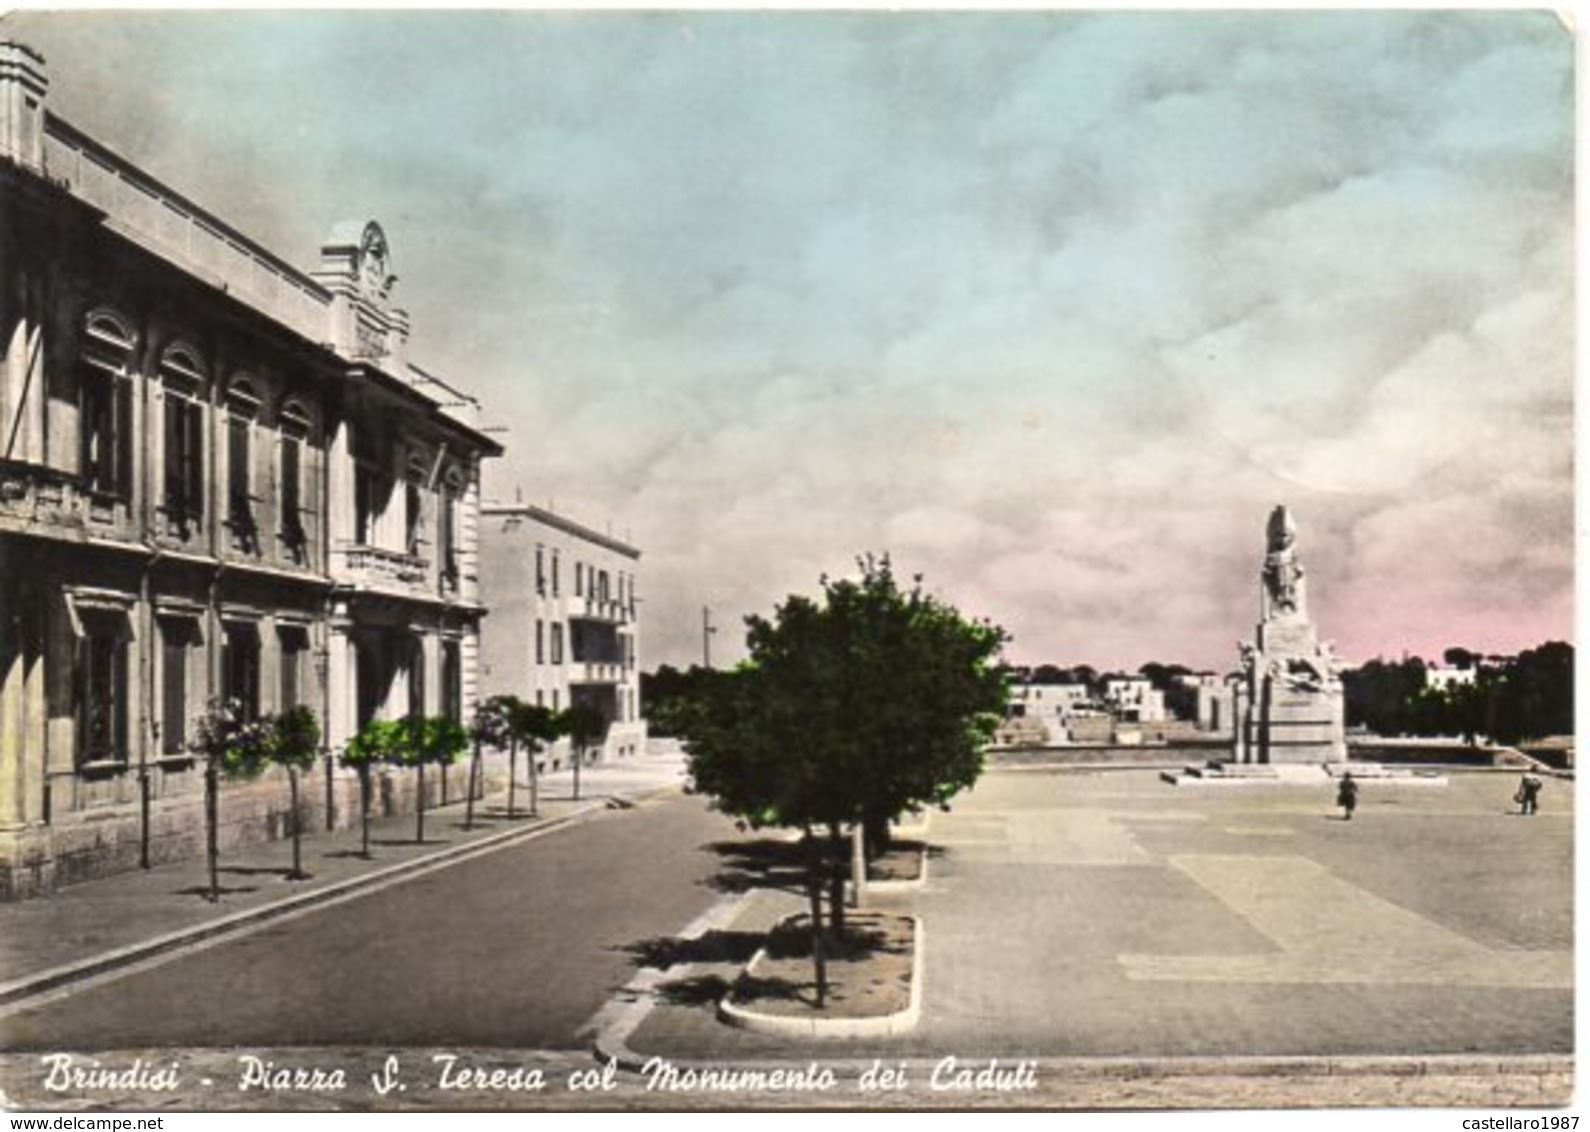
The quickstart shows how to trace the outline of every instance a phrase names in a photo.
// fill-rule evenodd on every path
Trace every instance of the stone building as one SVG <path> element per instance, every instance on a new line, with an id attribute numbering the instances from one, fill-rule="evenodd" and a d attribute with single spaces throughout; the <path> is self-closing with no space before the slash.
<path id="1" fill-rule="evenodd" d="M 391 249 L 378 223 L 354 224 L 331 234 L 313 271 L 304 272 L 48 111 L 45 62 L 22 45 L 0 43 L 0 898 L 22 897 L 79 879 L 189 855 L 202 846 L 202 772 L 188 748 L 196 718 L 213 698 L 235 699 L 257 714 L 306 703 L 322 722 L 327 756 L 306 789 L 311 821 L 349 820 L 356 794 L 333 755 L 364 720 L 420 712 L 468 717 L 475 699 L 481 605 L 475 574 L 480 463 L 501 450 L 478 426 L 479 404 L 443 379 L 408 362 L 408 316 L 392 305 Z M 227 791 L 223 839 L 278 837 L 287 830 L 285 792 L 270 780 Z"/>
<path id="2" fill-rule="evenodd" d="M 556 711 L 581 704 L 598 711 L 609 727 L 599 758 L 625 757 L 643 750 L 646 734 L 638 692 L 639 637 L 637 575 L 639 550 L 546 509 L 524 504 L 487 503 L 481 507 L 480 572 L 482 595 L 492 611 L 481 634 L 481 683 L 483 695 L 509 694 Z M 568 756 L 566 739 L 546 754 L 548 767 L 560 765 Z"/>

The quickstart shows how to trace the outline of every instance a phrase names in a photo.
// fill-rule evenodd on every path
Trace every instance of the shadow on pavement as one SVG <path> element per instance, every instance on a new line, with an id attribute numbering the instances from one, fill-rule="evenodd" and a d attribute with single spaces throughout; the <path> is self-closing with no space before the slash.
<path id="1" fill-rule="evenodd" d="M 717 853 L 725 866 L 704 883 L 718 891 L 733 894 L 743 893 L 760 887 L 799 893 L 804 891 L 806 871 L 806 849 L 800 842 L 771 839 L 715 842 L 706 846 L 706 850 Z"/>
<path id="2" fill-rule="evenodd" d="M 676 966 L 700 963 L 727 963 L 742 964 L 748 961 L 767 939 L 765 933 L 757 932 L 713 930 L 695 938 L 655 937 L 625 946 L 621 949 L 633 957 L 637 966 L 666 970 Z"/>

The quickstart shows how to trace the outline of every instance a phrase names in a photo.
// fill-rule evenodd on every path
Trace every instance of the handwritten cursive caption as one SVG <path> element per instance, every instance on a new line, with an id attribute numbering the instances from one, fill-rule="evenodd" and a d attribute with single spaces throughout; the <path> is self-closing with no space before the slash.
<path id="1" fill-rule="evenodd" d="M 367 1085 L 377 1097 L 397 1097 L 411 1085 L 445 1092 L 484 1094 L 538 1093 L 555 1089 L 575 1094 L 606 1093 L 622 1088 L 665 1093 L 713 1092 L 824 1093 L 848 1089 L 863 1093 L 890 1093 L 920 1086 L 937 1093 L 1020 1092 L 1038 1088 L 1036 1061 L 993 1058 L 969 1059 L 948 1055 L 929 1065 L 874 1059 L 869 1065 L 838 1068 L 817 1063 L 746 1067 L 678 1063 L 653 1056 L 633 1072 L 622 1072 L 615 1060 L 551 1074 L 544 1066 L 486 1064 L 457 1053 L 439 1052 L 424 1057 L 388 1055 L 377 1070 L 360 1075 L 341 1065 L 308 1061 L 279 1061 L 250 1054 L 236 1055 L 236 1075 L 220 1078 L 189 1073 L 179 1061 L 132 1060 L 121 1064 L 62 1052 L 42 1056 L 43 1088 L 58 1094 L 131 1093 L 167 1093 L 198 1089 L 267 1094 L 336 1094 Z"/>

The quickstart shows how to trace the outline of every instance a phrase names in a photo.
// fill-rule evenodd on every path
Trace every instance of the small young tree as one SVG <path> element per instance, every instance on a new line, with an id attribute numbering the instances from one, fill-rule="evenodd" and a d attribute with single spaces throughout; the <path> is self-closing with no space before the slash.
<path id="1" fill-rule="evenodd" d="M 512 705 L 519 702 L 516 696 L 500 695 L 489 698 L 478 705 L 470 734 L 473 749 L 465 828 L 473 829 L 474 796 L 479 784 L 482 753 L 482 747 L 487 745 L 499 750 L 509 747 L 509 816 L 512 817 L 514 780 L 515 744 L 510 725 Z"/>
<path id="2" fill-rule="evenodd" d="M 359 781 L 362 848 L 361 856 L 370 858 L 370 841 L 369 832 L 372 770 L 376 765 L 401 763 L 406 721 L 371 719 L 346 744 L 342 757 L 343 764 L 355 767 Z"/>
<path id="3" fill-rule="evenodd" d="M 425 789 L 425 766 L 434 764 L 441 768 L 451 765 L 469 746 L 468 731 L 457 721 L 441 716 L 430 717 L 412 716 L 400 725 L 401 743 L 401 761 L 415 768 L 417 773 L 416 792 L 416 842 L 424 843 Z"/>
<path id="4" fill-rule="evenodd" d="M 267 744 L 268 727 L 262 721 L 248 719 L 239 700 L 213 700 L 198 720 L 190 748 L 204 758 L 206 841 L 210 901 L 218 904 L 220 897 L 218 870 L 219 795 L 221 778 L 251 778 L 256 776 L 268 765 Z"/>
<path id="5" fill-rule="evenodd" d="M 571 754 L 573 765 L 573 798 L 577 801 L 580 797 L 581 768 L 590 750 L 605 740 L 607 728 L 606 719 L 597 709 L 584 704 L 576 704 L 565 710 L 559 718 L 558 728 L 570 738 Z"/>
<path id="6" fill-rule="evenodd" d="M 292 826 L 293 865 L 288 879 L 299 880 L 308 878 L 301 864 L 301 819 L 299 803 L 299 775 L 314 766 L 319 748 L 321 731 L 313 711 L 306 706 L 300 705 L 265 720 L 265 756 L 270 762 L 285 768 L 288 773 Z"/>
<path id="7" fill-rule="evenodd" d="M 512 734 L 516 745 L 523 745 L 527 758 L 531 796 L 530 805 L 530 816 L 537 816 L 539 812 L 539 770 L 537 756 L 562 733 L 558 713 L 542 705 L 517 702 L 510 718 Z M 510 781 L 509 816 L 513 813 L 512 781 Z"/>

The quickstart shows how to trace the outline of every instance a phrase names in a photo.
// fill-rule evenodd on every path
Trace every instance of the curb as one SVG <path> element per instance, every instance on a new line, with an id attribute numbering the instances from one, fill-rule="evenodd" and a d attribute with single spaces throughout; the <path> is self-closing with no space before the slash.
<path id="1" fill-rule="evenodd" d="M 485 836 L 479 840 L 381 868 L 253 908 L 231 913 L 210 921 L 175 930 L 74 962 L 0 984 L 0 1010 L 5 1010 L 53 990 L 114 971 L 195 943 L 220 939 L 253 925 L 392 884 L 420 873 L 453 865 L 606 813 L 614 796 L 594 796 L 584 801 L 589 803 L 573 813 Z M 637 794 L 632 802 L 644 801 L 677 788 L 671 785 Z"/>
<path id="2" fill-rule="evenodd" d="M 887 1015 L 845 1018 L 802 1018 L 764 1013 L 733 1003 L 733 990 L 718 1003 L 717 1011 L 719 1018 L 729 1025 L 752 1032 L 784 1036 L 819 1038 L 849 1038 L 897 1036 L 914 1028 L 920 1018 L 922 1001 L 922 966 L 925 945 L 922 922 L 919 917 L 911 916 L 913 927 L 913 945 L 909 1002 L 905 1009 Z M 749 976 L 767 953 L 764 946 L 757 951 L 744 969 Z"/>

